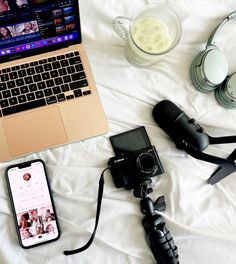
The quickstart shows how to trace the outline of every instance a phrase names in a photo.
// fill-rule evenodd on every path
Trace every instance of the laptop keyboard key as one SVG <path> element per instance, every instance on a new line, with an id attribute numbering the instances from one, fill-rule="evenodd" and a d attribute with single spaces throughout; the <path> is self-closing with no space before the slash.
<path id="1" fill-rule="evenodd" d="M 65 57 L 65 55 L 60 55 L 55 58 L 58 60 L 63 60 Z"/>
<path id="2" fill-rule="evenodd" d="M 42 91 L 38 91 L 34 94 L 37 96 L 35 97 L 39 99 L 44 97 L 44 95 Z"/>
<path id="3" fill-rule="evenodd" d="M 6 90 L 7 88 L 6 84 L 4 83 L 0 83 L 0 91 Z"/>
<path id="4" fill-rule="evenodd" d="M 54 80 L 52 79 L 46 81 L 46 86 L 48 87 L 52 87 L 56 84 L 54 84 Z"/>
<path id="5" fill-rule="evenodd" d="M 50 96 L 53 94 L 52 89 L 50 88 L 48 88 L 44 90 L 44 93 L 45 97 Z"/>
<path id="6" fill-rule="evenodd" d="M 70 95 L 66 96 L 66 99 L 69 100 L 74 98 L 74 95 Z"/>
<path id="7" fill-rule="evenodd" d="M 42 66 L 40 65 L 35 67 L 36 73 L 40 73 L 44 72 L 44 70 Z"/>
<path id="8" fill-rule="evenodd" d="M 3 116 L 5 116 L 13 114 L 24 111 L 32 109 L 43 106 L 47 105 L 45 99 L 40 99 L 38 100 L 21 104 L 5 108 L 2 109 Z"/>
<path id="9" fill-rule="evenodd" d="M 91 91 L 89 90 L 86 91 L 85 92 L 84 90 L 83 95 L 87 95 L 91 94 Z"/>
<path id="10" fill-rule="evenodd" d="M 0 76 L 2 82 L 5 82 L 9 80 L 9 78 L 8 74 L 4 74 Z"/>
<path id="11" fill-rule="evenodd" d="M 82 96 L 82 93 L 80 89 L 76 89 L 78 90 L 74 90 L 74 93 L 75 97 L 79 97 Z"/>
<path id="12" fill-rule="evenodd" d="M 39 74 L 37 74 L 33 76 L 33 78 L 34 82 L 38 82 L 42 81 L 41 75 Z"/>
<path id="13" fill-rule="evenodd" d="M 30 101 L 35 100 L 35 96 L 34 93 L 30 93 L 26 95 L 28 101 Z"/>
<path id="14" fill-rule="evenodd" d="M 62 68 L 58 70 L 60 76 L 66 75 L 67 73 L 66 69 L 64 68 Z"/>
<path id="15" fill-rule="evenodd" d="M 59 86 L 52 88 L 53 89 L 53 93 L 56 94 L 62 93 L 61 92 L 61 90 Z"/>
<path id="16" fill-rule="evenodd" d="M 3 99 L 4 98 L 10 98 L 11 97 L 11 93 L 10 90 L 6 90 L 2 92 Z"/>
<path id="17" fill-rule="evenodd" d="M 65 101 L 65 95 L 63 94 L 58 94 L 57 97 L 58 102 Z"/>
<path id="18" fill-rule="evenodd" d="M 60 77 L 55 79 L 55 84 L 58 85 L 63 84 L 63 79 Z"/>
<path id="19" fill-rule="evenodd" d="M 78 56 L 76 57 L 70 58 L 69 60 L 69 64 L 72 65 L 76 64 L 81 63 L 80 57 Z"/>
<path id="20" fill-rule="evenodd" d="M 66 98 L 66 100 L 70 100 L 75 98 L 73 94 L 69 95 L 67 95 Z"/>
<path id="21" fill-rule="evenodd" d="M 46 98 L 47 104 L 50 104 L 57 103 L 57 101 L 56 96 L 51 96 Z"/>
<path id="22" fill-rule="evenodd" d="M 33 83 L 33 78 L 30 76 L 29 76 L 24 79 L 26 84 L 30 84 Z"/>
<path id="23" fill-rule="evenodd" d="M 34 67 L 32 66 L 37 66 L 39 64 L 38 61 L 33 61 L 35 62 L 31 62 L 30 65 L 30 66 Z"/>
<path id="24" fill-rule="evenodd" d="M 9 77 L 11 80 L 19 78 L 18 77 L 17 72 L 10 72 L 9 75 Z"/>
<path id="25" fill-rule="evenodd" d="M 16 86 L 20 86 L 24 85 L 24 79 L 17 79 L 16 82 Z"/>
<path id="26" fill-rule="evenodd" d="M 71 74 L 76 72 L 75 69 L 75 67 L 74 66 L 70 66 L 66 68 L 68 69 L 67 70 L 68 74 Z"/>
<path id="27" fill-rule="evenodd" d="M 43 74 L 42 72 L 42 78 L 43 80 L 47 80 L 50 79 L 50 76 L 48 72 L 44 72 Z"/>
<path id="28" fill-rule="evenodd" d="M 81 79 L 85 79 L 86 77 L 84 72 L 79 72 L 81 73 L 76 73 L 71 75 L 73 81 L 80 80 Z"/>
<path id="29" fill-rule="evenodd" d="M 83 87 L 89 86 L 88 85 L 87 80 L 80 80 L 82 81 L 78 81 L 71 83 L 70 84 L 70 89 L 73 90 Z"/>
<path id="30" fill-rule="evenodd" d="M 58 71 L 56 70 L 54 70 L 50 72 L 51 78 L 55 78 L 59 76 Z"/>
<path id="31" fill-rule="evenodd" d="M 21 86 L 20 89 L 21 94 L 25 94 L 29 92 L 29 90 L 28 86 L 24 85 L 26 86 Z"/>
<path id="32" fill-rule="evenodd" d="M 18 103 L 17 100 L 17 98 L 15 97 L 13 97 L 9 99 L 9 103 L 10 105 L 14 105 Z"/>
<path id="33" fill-rule="evenodd" d="M 46 64 L 48 62 L 47 59 L 41 59 L 43 60 L 39 60 L 39 64 Z"/>
<path id="34" fill-rule="evenodd" d="M 15 88 L 16 86 L 15 81 L 9 81 L 8 83 L 7 81 L 7 85 L 8 89 Z"/>
<path id="35" fill-rule="evenodd" d="M 70 58 L 74 56 L 74 54 L 72 53 L 67 53 L 66 56 L 66 58 Z"/>
<path id="36" fill-rule="evenodd" d="M 75 68 L 77 72 L 84 70 L 83 69 L 83 68 L 82 64 L 79 64 L 75 65 Z"/>
<path id="37" fill-rule="evenodd" d="M 24 69 L 29 68 L 30 65 L 27 63 L 21 65 L 21 69 Z"/>
<path id="38" fill-rule="evenodd" d="M 29 90 L 27 86 L 23 86 L 21 87 L 20 88 L 21 94 L 25 94 L 29 92 Z"/>
<path id="39" fill-rule="evenodd" d="M 31 75 L 35 74 L 35 70 L 32 66 L 31 68 L 29 68 L 26 70 L 28 75 Z"/>
<path id="40" fill-rule="evenodd" d="M 62 67 L 65 67 L 69 65 L 69 63 L 67 59 L 65 60 L 60 61 Z"/>
<path id="41" fill-rule="evenodd" d="M 17 97 L 19 98 L 18 99 L 19 103 L 23 103 L 27 101 L 26 98 L 26 96 L 25 95 L 21 95 Z"/>
<path id="42" fill-rule="evenodd" d="M 13 88 L 15 89 L 11 89 L 12 96 L 16 96 L 20 95 L 20 91 L 19 88 Z"/>
<path id="43" fill-rule="evenodd" d="M 50 63 L 44 65 L 44 70 L 47 71 L 51 71 L 52 69 L 52 67 Z"/>
<path id="44" fill-rule="evenodd" d="M 19 70 L 18 72 L 18 76 L 21 77 L 25 77 L 27 75 L 26 70 L 22 69 L 24 70 Z"/>
<path id="45" fill-rule="evenodd" d="M 0 103 L 1 108 L 8 107 L 9 105 L 8 101 L 6 98 L 5 100 L 1 100 Z"/>
<path id="46" fill-rule="evenodd" d="M 37 82 L 38 89 L 45 89 L 46 87 L 46 86 L 45 82 L 39 82 L 38 84 Z"/>
<path id="47" fill-rule="evenodd" d="M 42 91 L 38 91 L 34 94 L 36 94 L 36 98 L 39 99 L 44 97 L 44 93 Z"/>
<path id="48" fill-rule="evenodd" d="M 52 63 L 53 69 L 57 69 L 61 67 L 59 62 L 57 61 Z"/>
<path id="49" fill-rule="evenodd" d="M 63 84 L 62 86 L 61 84 L 61 88 L 62 92 L 66 92 L 70 90 L 69 85 L 67 84 Z"/>
<path id="50" fill-rule="evenodd" d="M 70 83 L 71 81 L 71 77 L 68 75 L 67 75 L 63 77 L 64 83 Z"/>
<path id="51" fill-rule="evenodd" d="M 29 87 L 29 91 L 32 92 L 39 90 L 37 89 L 37 85 L 34 83 L 32 84 L 30 84 Z"/>

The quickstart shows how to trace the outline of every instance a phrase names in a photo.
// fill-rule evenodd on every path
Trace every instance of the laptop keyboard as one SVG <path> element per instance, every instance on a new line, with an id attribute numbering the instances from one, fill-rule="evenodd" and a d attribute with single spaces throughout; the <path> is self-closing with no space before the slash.
<path id="1" fill-rule="evenodd" d="M 7 68 L 0 70 L 0 117 L 5 116 L 32 109 L 56 103 L 59 103 L 79 97 L 91 94 L 83 67 L 81 63 L 79 52 L 77 51 L 57 56 L 12 67 Z"/>

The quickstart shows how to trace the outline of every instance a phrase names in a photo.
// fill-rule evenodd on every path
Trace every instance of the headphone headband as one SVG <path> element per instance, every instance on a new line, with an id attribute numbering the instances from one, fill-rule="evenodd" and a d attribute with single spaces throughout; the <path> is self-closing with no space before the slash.
<path id="1" fill-rule="evenodd" d="M 226 18 L 223 19 L 220 23 L 214 30 L 211 34 L 208 40 L 206 47 L 207 47 L 214 44 L 214 41 L 215 37 L 222 28 L 227 22 L 236 18 L 236 11 L 233 11 L 233 12 L 229 14 Z"/>

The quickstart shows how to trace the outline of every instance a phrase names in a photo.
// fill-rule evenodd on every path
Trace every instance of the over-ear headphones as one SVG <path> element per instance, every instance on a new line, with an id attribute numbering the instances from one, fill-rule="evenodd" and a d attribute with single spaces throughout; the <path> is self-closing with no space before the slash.
<path id="1" fill-rule="evenodd" d="M 236 18 L 236 11 L 234 11 L 221 21 L 221 22 L 214 30 L 210 36 L 206 45 L 206 49 L 198 54 L 193 61 L 191 67 L 190 73 L 192 82 L 195 88 L 199 91 L 204 93 L 208 93 L 214 90 L 215 92 L 215 97 L 218 103 L 222 106 L 226 108 L 236 108 L 236 72 L 232 74 L 228 75 L 228 63 L 225 54 L 216 46 L 214 41 L 215 37 L 225 24 L 229 21 Z"/>

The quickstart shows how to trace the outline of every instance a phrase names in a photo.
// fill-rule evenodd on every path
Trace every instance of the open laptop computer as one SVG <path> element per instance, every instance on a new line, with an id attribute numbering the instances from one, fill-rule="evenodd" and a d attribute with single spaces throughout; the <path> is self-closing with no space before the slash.
<path id="1" fill-rule="evenodd" d="M 0 2 L 0 162 L 11 160 L 26 154 L 95 136 L 107 132 L 108 128 L 105 116 L 82 43 L 81 36 L 78 0 L 59 0 L 55 1 L 41 0 L 5 0 Z"/>

